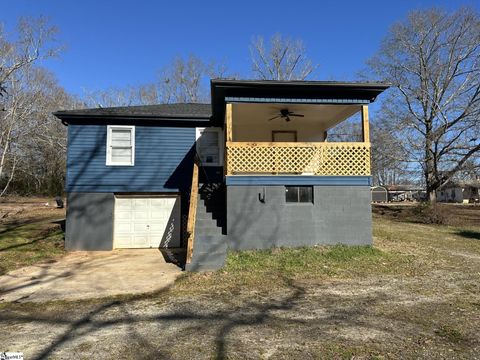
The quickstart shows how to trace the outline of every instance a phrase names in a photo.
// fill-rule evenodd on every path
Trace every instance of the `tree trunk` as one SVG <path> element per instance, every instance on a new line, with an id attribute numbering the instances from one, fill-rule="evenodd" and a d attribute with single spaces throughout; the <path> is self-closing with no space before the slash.
<path id="1" fill-rule="evenodd" d="M 14 156 L 13 163 L 13 165 L 11 171 L 10 176 L 3 190 L 0 194 L 0 197 L 3 197 L 7 190 L 14 176 L 16 164 L 16 160 Z"/>
<path id="2" fill-rule="evenodd" d="M 425 123 L 426 131 L 425 130 L 426 135 L 424 153 L 424 172 L 426 188 L 427 195 L 430 202 L 435 201 L 435 190 L 433 184 L 433 175 L 434 167 L 432 155 L 431 150 L 432 143 L 429 136 L 431 131 L 431 125 L 427 122 Z"/>

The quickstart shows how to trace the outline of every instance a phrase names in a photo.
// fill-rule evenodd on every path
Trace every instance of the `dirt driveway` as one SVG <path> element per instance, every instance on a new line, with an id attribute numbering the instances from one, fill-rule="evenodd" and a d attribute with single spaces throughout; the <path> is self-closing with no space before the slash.
<path id="1" fill-rule="evenodd" d="M 181 273 L 181 269 L 173 263 L 167 263 L 159 249 L 136 249 L 134 250 L 117 250 L 110 252 L 75 252 L 68 254 L 64 257 L 50 262 L 26 267 L 12 271 L 0 277 L 0 302 L 42 302 L 52 300 L 73 300 L 104 297 L 114 295 L 143 293 L 161 290 L 171 285 Z"/>

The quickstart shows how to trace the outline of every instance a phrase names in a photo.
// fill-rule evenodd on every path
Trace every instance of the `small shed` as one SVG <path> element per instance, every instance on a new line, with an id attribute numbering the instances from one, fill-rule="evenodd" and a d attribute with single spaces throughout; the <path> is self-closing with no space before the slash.
<path id="1" fill-rule="evenodd" d="M 389 185 L 385 186 L 388 192 L 388 200 L 389 202 L 418 201 L 424 200 L 426 196 L 426 193 L 424 189 L 416 185 L 404 184 L 405 185 L 399 184 L 401 185 Z"/>
<path id="2" fill-rule="evenodd" d="M 375 186 L 371 188 L 372 202 L 376 203 L 379 202 L 388 202 L 388 192 L 386 188 L 382 186 Z"/>

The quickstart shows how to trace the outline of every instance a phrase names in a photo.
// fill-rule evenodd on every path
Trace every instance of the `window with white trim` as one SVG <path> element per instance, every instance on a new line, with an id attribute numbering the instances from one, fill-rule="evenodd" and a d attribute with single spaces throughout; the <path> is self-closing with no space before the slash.
<path id="1" fill-rule="evenodd" d="M 221 166 L 223 162 L 223 158 L 221 149 L 222 137 L 222 130 L 219 128 L 196 128 L 196 149 L 199 156 L 201 162 L 203 166 Z"/>
<path id="2" fill-rule="evenodd" d="M 135 126 L 117 126 L 109 125 L 107 128 L 107 144 L 106 165 L 113 166 L 133 166 L 135 157 Z"/>

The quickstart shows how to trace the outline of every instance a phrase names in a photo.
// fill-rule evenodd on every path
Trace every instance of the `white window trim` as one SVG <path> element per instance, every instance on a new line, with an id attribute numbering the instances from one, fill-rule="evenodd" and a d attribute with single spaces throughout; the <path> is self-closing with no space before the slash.
<path id="1" fill-rule="evenodd" d="M 134 166 L 135 160 L 135 126 L 117 125 L 107 125 L 107 131 L 106 154 L 106 166 Z M 131 162 L 121 163 L 117 162 L 113 163 L 111 157 L 111 134 L 113 129 L 131 129 L 131 135 L 132 143 L 131 141 L 132 153 L 132 157 Z"/>
<path id="2" fill-rule="evenodd" d="M 201 135 L 202 132 L 205 131 L 210 132 L 214 132 L 218 133 L 219 156 L 219 162 L 217 163 L 202 163 L 202 166 L 223 166 L 224 160 L 223 135 L 223 131 L 221 128 L 217 127 L 209 127 L 205 128 L 196 128 L 196 150 L 198 154 L 199 152 L 198 143 L 197 141 Z"/>

